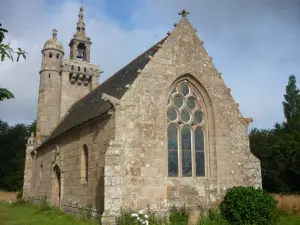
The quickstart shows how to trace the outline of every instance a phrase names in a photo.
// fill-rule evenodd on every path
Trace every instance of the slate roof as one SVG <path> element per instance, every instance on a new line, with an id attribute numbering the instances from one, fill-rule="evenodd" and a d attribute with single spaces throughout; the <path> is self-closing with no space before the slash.
<path id="1" fill-rule="evenodd" d="M 70 130 L 76 127 L 109 111 L 114 106 L 108 101 L 104 101 L 102 98 L 102 94 L 104 93 L 119 99 L 126 93 L 127 89 L 125 86 L 128 84 L 132 84 L 138 75 L 138 69 L 142 70 L 149 62 L 149 56 L 154 56 L 159 49 L 158 45 L 163 43 L 167 38 L 166 37 L 160 41 L 139 56 L 124 67 L 109 78 L 88 94 L 80 100 L 73 105 L 70 109 L 68 114 L 58 125 L 51 134 L 39 147 L 41 147 L 45 143 Z"/>

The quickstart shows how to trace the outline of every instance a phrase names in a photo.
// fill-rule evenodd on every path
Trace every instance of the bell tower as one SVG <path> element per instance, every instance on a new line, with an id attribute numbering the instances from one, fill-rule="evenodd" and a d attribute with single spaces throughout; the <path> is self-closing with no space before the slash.
<path id="1" fill-rule="evenodd" d="M 80 10 L 78 17 L 77 27 L 77 31 L 73 36 L 69 44 L 70 50 L 70 59 L 73 60 L 86 61 L 84 62 L 90 63 L 90 51 L 92 42 L 91 41 L 90 37 L 87 37 L 85 33 L 85 24 L 83 19 L 84 15 L 83 12 L 83 8 L 81 5 Z"/>
<path id="2" fill-rule="evenodd" d="M 61 66 L 62 71 L 61 82 L 60 116 L 60 120 L 67 114 L 70 107 L 80 99 L 82 98 L 99 85 L 100 70 L 100 66 L 95 64 L 91 64 L 90 60 L 91 44 L 91 38 L 86 36 L 86 31 L 85 27 L 84 18 L 83 8 L 81 5 L 79 12 L 76 32 L 73 37 L 70 41 L 69 45 L 70 49 L 70 59 L 63 59 Z"/>

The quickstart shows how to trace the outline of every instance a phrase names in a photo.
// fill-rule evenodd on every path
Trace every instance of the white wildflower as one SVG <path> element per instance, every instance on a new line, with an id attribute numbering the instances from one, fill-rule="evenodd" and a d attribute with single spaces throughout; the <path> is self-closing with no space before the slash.
<path id="1" fill-rule="evenodd" d="M 141 210 L 140 209 L 139 214 L 143 214 L 143 210 Z"/>
<path id="2" fill-rule="evenodd" d="M 145 223 L 147 225 L 150 223 L 146 220 Z"/>
<path id="3" fill-rule="evenodd" d="M 147 220 L 148 216 L 149 215 L 144 215 Z"/>
<path id="4" fill-rule="evenodd" d="M 135 213 L 131 213 L 133 214 L 130 216 L 134 217 L 138 217 L 139 216 Z"/>

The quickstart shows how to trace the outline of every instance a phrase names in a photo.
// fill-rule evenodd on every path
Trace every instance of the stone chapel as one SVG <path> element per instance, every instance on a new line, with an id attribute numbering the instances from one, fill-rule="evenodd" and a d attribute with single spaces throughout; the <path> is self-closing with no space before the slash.
<path id="1" fill-rule="evenodd" d="M 39 88 L 36 132 L 28 139 L 24 177 L 24 198 L 37 203 L 44 195 L 52 205 L 66 212 L 77 213 L 83 212 L 88 204 L 92 204 L 94 213 L 102 216 L 102 222 L 113 222 L 122 207 L 137 210 L 148 208 L 155 212 L 165 212 L 173 205 L 180 206 L 184 204 L 191 210 L 204 206 L 216 204 L 221 200 L 228 188 L 235 186 L 248 186 L 261 187 L 261 173 L 259 160 L 252 155 L 249 148 L 248 125 L 253 119 L 243 117 L 239 109 L 239 104 L 235 102 L 221 75 L 214 66 L 212 60 L 187 18 L 187 13 L 184 9 L 180 14 L 182 18 L 178 24 L 174 24 L 174 30 L 167 33 L 166 37 L 141 54 L 105 81 L 99 85 L 100 66 L 90 63 L 91 38 L 86 35 L 83 10 L 81 6 L 76 32 L 70 42 L 70 58 L 64 58 L 64 47 L 58 39 L 55 28 L 51 37 L 43 46 Z"/>

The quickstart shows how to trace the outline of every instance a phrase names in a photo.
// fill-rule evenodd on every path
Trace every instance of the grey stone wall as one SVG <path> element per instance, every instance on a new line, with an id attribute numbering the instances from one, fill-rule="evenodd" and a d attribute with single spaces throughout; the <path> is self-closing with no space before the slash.
<path id="1" fill-rule="evenodd" d="M 93 210 L 98 213 L 102 212 L 104 208 L 104 168 L 105 154 L 109 146 L 110 140 L 114 138 L 115 133 L 114 128 L 114 115 L 109 115 L 94 120 L 83 125 L 69 132 L 54 140 L 37 151 L 37 155 L 34 163 L 32 172 L 31 189 L 29 198 L 37 202 L 42 196 L 46 195 L 51 205 L 52 202 L 52 182 L 54 178 L 53 169 L 53 150 L 57 150 L 57 145 L 60 149 L 59 162 L 61 173 L 61 199 L 60 208 L 66 212 L 77 213 L 82 213 L 84 208 L 90 203 L 94 206 Z M 88 161 L 88 183 L 82 182 L 81 173 L 82 165 L 80 161 L 83 145 L 87 145 L 89 154 Z"/>
<path id="2" fill-rule="evenodd" d="M 137 210 L 149 207 L 154 211 L 165 211 L 174 204 L 178 206 L 185 204 L 191 208 L 204 207 L 218 203 L 222 198 L 226 190 L 232 186 L 239 185 L 261 187 L 260 162 L 249 152 L 248 123 L 250 119 L 243 118 L 221 76 L 214 66 L 211 59 L 187 19 L 183 18 L 156 54 L 142 72 L 122 99 L 120 106 L 116 110 L 116 142 L 111 147 L 110 152 L 115 154 L 114 158 L 106 158 L 106 165 L 117 159 L 120 163 L 109 169 L 116 175 L 116 186 L 106 187 L 111 193 L 117 191 L 122 195 L 105 195 L 105 201 L 110 203 L 105 205 L 105 217 L 117 215 L 121 206 Z M 208 145 L 206 149 L 207 161 L 207 177 L 186 177 L 172 178 L 167 176 L 168 155 L 167 136 L 167 102 L 171 86 L 181 79 L 186 79 L 197 87 L 204 101 L 207 114 L 206 118 L 208 125 L 207 137 Z M 113 221 L 111 218 L 103 221 Z M 189 73 L 189 76 L 182 76 Z"/>

